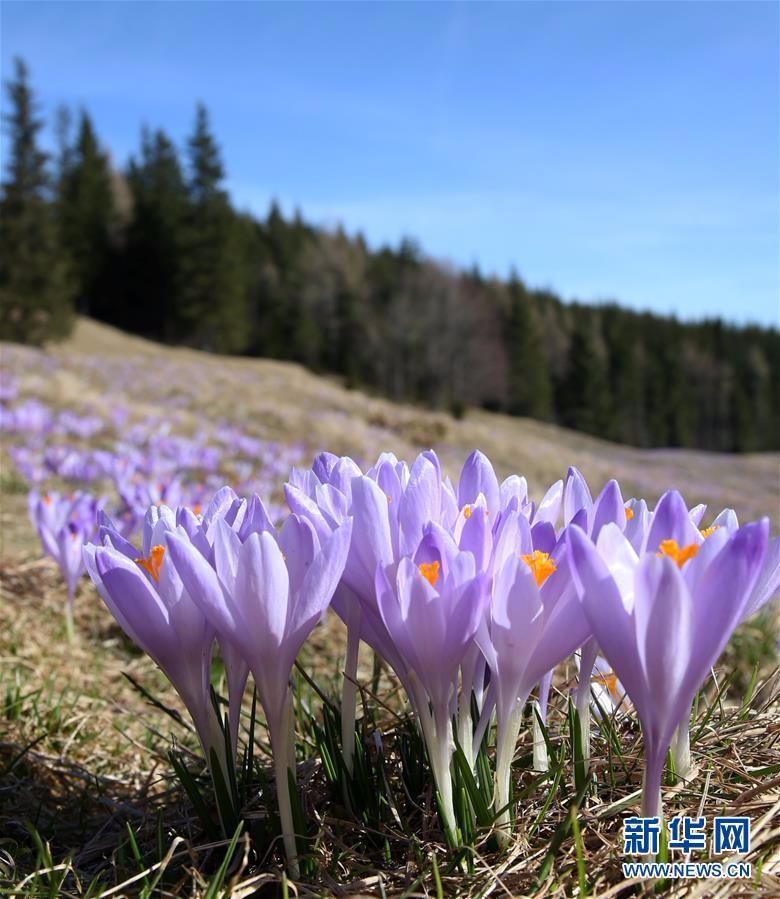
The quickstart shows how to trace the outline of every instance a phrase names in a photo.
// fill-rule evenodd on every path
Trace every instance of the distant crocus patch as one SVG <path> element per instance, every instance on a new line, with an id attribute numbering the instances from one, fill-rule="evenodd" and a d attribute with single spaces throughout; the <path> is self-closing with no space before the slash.
<path id="1" fill-rule="evenodd" d="M 34 489 L 29 495 L 28 504 L 31 521 L 37 532 L 45 553 L 57 562 L 66 584 L 66 624 L 69 637 L 73 637 L 73 605 L 77 582 L 85 571 L 82 555 L 82 548 L 86 542 L 92 539 L 97 527 L 97 515 L 101 502 L 86 494 L 78 493 L 63 495 L 57 492 L 39 493 Z"/>

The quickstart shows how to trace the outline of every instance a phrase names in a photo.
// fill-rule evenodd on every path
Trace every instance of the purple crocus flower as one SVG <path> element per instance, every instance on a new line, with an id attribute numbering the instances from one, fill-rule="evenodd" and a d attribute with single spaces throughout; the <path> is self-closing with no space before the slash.
<path id="1" fill-rule="evenodd" d="M 687 535 L 696 530 L 683 503 L 672 498 L 656 511 L 647 543 L 652 547 L 638 556 L 615 524 L 604 526 L 595 546 L 584 531 L 574 525 L 568 531 L 569 562 L 578 595 L 602 652 L 621 681 L 641 720 L 646 760 L 641 813 L 649 818 L 659 813 L 660 789 L 664 759 L 674 734 L 689 713 L 693 698 L 742 617 L 765 558 L 768 538 L 767 519 L 744 526 L 720 544 L 681 544 L 670 534 Z"/>
<path id="2" fill-rule="evenodd" d="M 624 501 L 619 484 L 613 479 L 609 480 L 594 502 L 585 478 L 578 469 L 570 466 L 564 489 L 564 526 L 574 524 L 582 528 L 595 542 L 605 524 L 612 523 L 623 531 L 633 513 Z M 590 758 L 591 726 L 591 710 L 590 703 L 592 675 L 598 652 L 597 641 L 591 636 L 581 648 L 580 669 L 577 689 L 575 693 L 575 705 L 579 716 L 584 763 L 588 765 Z"/>
<path id="3" fill-rule="evenodd" d="M 775 536 L 769 543 L 764 561 L 743 612 L 743 621 L 758 612 L 780 593 L 780 536 Z M 736 512 L 731 509 L 725 509 L 718 514 L 709 527 L 700 532 L 714 546 L 724 542 L 740 528 Z"/>
<path id="4" fill-rule="evenodd" d="M 210 694 L 210 682 L 214 628 L 191 598 L 175 567 L 169 561 L 169 546 L 174 533 L 179 541 L 189 542 L 186 530 L 177 525 L 173 511 L 167 507 L 151 507 L 146 515 L 143 547 L 139 549 L 129 543 L 114 529 L 104 523 L 100 530 L 101 544 L 89 544 L 84 547 L 84 561 L 88 572 L 102 598 L 126 634 L 156 662 L 175 688 L 190 714 L 210 769 L 213 765 L 212 750 L 227 777 L 224 740 Z"/>
<path id="5" fill-rule="evenodd" d="M 409 697 L 420 723 L 441 801 L 444 828 L 449 840 L 455 844 L 455 817 L 450 769 L 453 741 L 450 711 L 457 692 L 458 672 L 484 614 L 487 597 L 487 580 L 483 572 L 478 570 L 472 552 L 460 550 L 450 535 L 432 522 L 426 529 L 413 557 L 404 556 L 397 564 L 378 565 L 376 571 L 376 600 L 381 618 L 400 658 L 400 667 L 395 671 L 407 686 Z"/>
<path id="6" fill-rule="evenodd" d="M 66 584 L 67 597 L 65 609 L 68 638 L 74 639 L 73 616 L 73 605 L 77 583 L 85 571 L 82 555 L 82 546 L 94 536 L 97 525 L 96 518 L 99 506 L 102 502 L 87 494 L 77 493 L 66 496 L 53 492 L 40 494 L 34 490 L 28 496 L 28 506 L 31 520 L 38 533 L 44 552 L 57 562 Z"/>
<path id="7" fill-rule="evenodd" d="M 293 724 L 289 681 L 293 664 L 306 638 L 327 609 L 346 562 L 352 527 L 351 520 L 343 523 L 321 543 L 311 523 L 295 514 L 287 519 L 278 537 L 272 531 L 250 532 L 244 542 L 222 517 L 214 522 L 213 567 L 186 536 L 170 533 L 168 543 L 171 559 L 189 593 L 220 635 L 236 648 L 252 672 L 268 726 L 273 753 L 277 791 L 284 842 L 291 873 L 297 873 L 296 848 L 288 782 L 288 771 L 295 775 Z"/>
<path id="8" fill-rule="evenodd" d="M 342 752 L 347 771 L 352 772 L 356 700 L 356 682 L 359 643 L 362 638 L 393 667 L 401 666 L 377 609 L 374 593 L 374 575 L 377 564 L 387 565 L 398 555 L 399 537 L 399 508 L 410 479 L 409 467 L 391 454 L 383 454 L 366 477 L 352 459 L 323 452 L 316 457 L 311 470 L 303 472 L 294 470 L 284 491 L 291 511 L 309 520 L 321 540 L 350 515 L 353 519 L 352 543 L 343 575 L 333 598 L 333 607 L 347 627 L 347 655 L 342 696 Z M 422 486 L 431 483 L 429 467 L 433 470 L 433 462 L 420 457 L 416 463 L 412 492 L 417 497 Z"/>
<path id="9" fill-rule="evenodd" d="M 608 481 L 594 502 L 586 479 L 576 467 L 570 467 L 561 490 L 551 488 L 550 497 L 546 504 L 547 516 L 543 524 L 533 517 L 534 526 L 531 532 L 533 539 L 533 549 L 551 553 L 563 538 L 565 528 L 572 524 L 580 525 L 594 540 L 605 523 L 615 522 L 621 529 L 625 528 L 630 513 L 615 479 Z M 594 639 L 590 637 L 581 648 L 581 672 L 575 698 L 581 728 L 584 759 L 587 763 L 590 752 L 590 711 L 591 673 L 597 654 L 598 647 Z M 534 716 L 534 767 L 538 770 L 547 770 L 546 745 L 536 716 Z M 546 723 L 548 697 L 554 671 L 549 669 L 541 678 L 539 688 L 539 718 Z M 556 533 L 554 528 L 561 505 L 563 513 L 563 529 Z"/>
<path id="10" fill-rule="evenodd" d="M 504 560 L 493 581 L 488 617 L 481 622 L 476 634 L 476 642 L 484 654 L 491 672 L 491 688 L 495 701 L 497 727 L 496 788 L 497 820 L 499 839 L 508 839 L 510 768 L 525 703 L 531 691 L 543 675 L 568 656 L 589 636 L 590 628 L 581 610 L 567 570 L 564 544 L 560 542 L 551 555 L 533 549 L 530 526 L 520 513 L 511 512 L 505 526 L 512 531 L 515 551 Z M 474 739 L 480 739 L 481 727 Z M 486 705 L 482 719 L 490 708 Z"/>
<path id="11" fill-rule="evenodd" d="M 526 482 L 516 476 L 500 485 L 486 456 L 474 451 L 464 463 L 457 492 L 442 474 L 439 460 L 432 450 L 419 454 L 411 467 L 391 454 L 383 454 L 364 476 L 354 460 L 320 453 L 310 471 L 293 473 L 285 490 L 290 509 L 311 521 L 321 538 L 349 514 L 354 520 L 351 552 L 332 605 L 348 628 L 347 660 L 342 700 L 342 742 L 346 769 L 351 772 L 356 696 L 355 682 L 359 641 L 363 639 L 396 670 L 403 681 L 405 667 L 378 608 L 374 578 L 377 565 L 384 567 L 414 555 L 427 528 L 434 523 L 452 535 L 461 548 L 473 552 L 478 569 L 489 567 L 493 533 L 500 525 L 502 510 L 512 508 L 528 509 Z M 463 735 L 470 727 L 470 700 L 473 684 L 479 692 L 479 679 L 484 668 L 478 647 L 472 646 L 463 659 L 463 697 L 459 728 Z M 465 751 L 470 754 L 470 739 Z M 471 515 L 477 507 L 481 513 Z"/>
<path id="12" fill-rule="evenodd" d="M 37 399 L 28 399 L 9 412 L 5 412 L 3 418 L 3 429 L 12 432 L 27 434 L 47 434 L 51 430 L 53 421 L 51 410 Z"/>
<path id="13" fill-rule="evenodd" d="M 0 404 L 5 404 L 16 399 L 19 392 L 19 384 L 18 379 L 3 369 L 0 372 Z"/>
<path id="14" fill-rule="evenodd" d="M 683 558 L 688 554 L 697 554 L 703 549 L 709 557 L 713 556 L 739 528 L 738 517 L 732 509 L 724 509 L 708 528 L 698 529 L 706 507 L 700 505 L 688 511 L 688 516 L 695 529 L 691 530 L 686 525 L 678 535 L 683 545 L 673 539 L 662 541 L 658 548 Z M 780 537 L 776 537 L 769 542 L 764 560 L 755 583 L 742 611 L 741 621 L 750 617 L 776 596 L 780 587 Z M 687 777 L 692 770 L 689 733 L 690 709 L 688 715 L 683 718 L 672 742 L 672 749 L 677 775 Z M 682 519 L 685 506 L 681 496 L 671 490 L 660 499 L 657 509 L 661 509 L 661 514 L 667 522 L 672 518 Z M 656 531 L 651 538 L 648 534 L 647 551 L 652 550 L 652 542 L 660 535 Z M 691 543 L 686 546 L 685 541 L 690 539 Z"/>
<path id="15" fill-rule="evenodd" d="M 29 445 L 22 446 L 9 447 L 7 451 L 13 460 L 20 475 L 27 481 L 32 484 L 39 484 L 46 479 L 46 472 L 42 463 L 42 457 L 41 452 Z"/>

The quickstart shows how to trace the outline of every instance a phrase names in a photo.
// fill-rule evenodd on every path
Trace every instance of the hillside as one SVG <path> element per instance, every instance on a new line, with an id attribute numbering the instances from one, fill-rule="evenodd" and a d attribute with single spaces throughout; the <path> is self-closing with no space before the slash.
<path id="1" fill-rule="evenodd" d="M 462 420 L 408 405 L 400 405 L 345 388 L 333 379 L 315 376 L 300 366 L 284 362 L 218 356 L 187 349 L 164 347 L 81 317 L 70 340 L 41 352 L 9 344 L 2 344 L 2 369 L 19 381 L 20 395 L 34 396 L 53 408 L 106 415 L 119 406 L 126 408 L 129 423 L 150 415 L 172 419 L 172 432 L 192 435 L 219 423 L 237 425 L 252 436 L 296 449 L 291 462 L 307 465 L 319 449 L 350 455 L 369 463 L 379 452 L 390 450 L 407 459 L 423 448 L 435 447 L 450 475 L 456 476 L 465 456 L 477 446 L 490 457 L 501 477 L 516 471 L 527 476 L 531 496 L 538 499 L 551 482 L 565 475 L 568 465 L 577 465 L 597 491 L 610 476 L 619 479 L 625 496 L 641 496 L 653 501 L 667 486 L 680 489 L 690 503 L 707 502 L 713 511 L 732 505 L 743 519 L 768 514 L 775 524 L 780 518 L 780 453 L 730 455 L 688 450 L 643 450 L 614 444 L 545 423 L 469 409 Z M 23 512 L 24 496 L 19 492 L 8 494 L 4 477 L 3 554 L 38 553 Z M 12 466 L 4 452 L 4 475 L 9 475 Z"/>

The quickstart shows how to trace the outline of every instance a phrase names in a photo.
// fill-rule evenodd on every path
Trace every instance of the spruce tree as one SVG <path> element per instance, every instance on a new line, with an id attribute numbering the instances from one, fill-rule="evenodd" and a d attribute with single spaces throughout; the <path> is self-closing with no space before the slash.
<path id="1" fill-rule="evenodd" d="M 126 303 L 129 319 L 126 326 L 149 337 L 167 340 L 176 340 L 187 336 L 180 312 L 180 289 L 188 205 L 187 190 L 175 146 L 163 131 L 158 130 L 153 134 L 145 129 L 142 134 L 141 157 L 130 161 L 128 179 L 133 201 L 133 217 L 127 233 L 127 268 Z"/>
<path id="2" fill-rule="evenodd" d="M 62 240 L 75 280 L 79 310 L 115 322 L 113 306 L 115 299 L 109 286 L 111 271 L 111 234 L 115 219 L 110 165 L 106 153 L 100 148 L 92 122 L 86 112 L 82 111 L 76 140 L 70 151 L 63 154 L 63 168 L 59 181 L 58 210 Z"/>
<path id="3" fill-rule="evenodd" d="M 186 339 L 201 348 L 228 353 L 242 352 L 248 345 L 251 335 L 248 310 L 248 288 L 240 238 L 239 223 L 222 186 L 224 175 L 219 149 L 210 131 L 206 108 L 202 104 L 197 107 L 195 129 L 188 142 L 190 173 L 188 184 L 189 199 L 179 289 L 179 317 L 186 332 Z"/>
<path id="4" fill-rule="evenodd" d="M 607 437 L 617 442 L 643 446 L 648 444 L 646 411 L 644 406 L 645 392 L 644 386 L 646 355 L 641 333 L 637 326 L 637 316 L 613 304 L 604 307 L 602 314 L 602 333 L 607 352 L 607 372 L 612 402 L 608 418 Z"/>
<path id="5" fill-rule="evenodd" d="M 546 350 L 546 343 L 533 302 L 524 284 L 513 272 L 509 284 L 510 305 L 507 332 L 507 350 L 508 360 L 507 409 L 511 414 L 543 419 L 550 418 L 552 410 L 552 395 L 550 373 Z"/>
<path id="6" fill-rule="evenodd" d="M 6 84 L 12 111 L 5 119 L 9 136 L 8 164 L 0 201 L 2 228 L 0 243 L 0 326 L 3 339 L 40 344 L 46 339 L 65 336 L 73 324 L 72 294 L 47 193 L 49 186 L 46 155 L 37 147 L 37 136 L 43 124 L 36 116 L 36 106 L 28 80 L 28 70 L 23 61 L 15 60 L 15 78 Z"/>
<path id="7" fill-rule="evenodd" d="M 562 423 L 571 428 L 600 436 L 607 436 L 610 396 L 605 363 L 597 348 L 594 332 L 594 317 L 590 311 L 576 309 L 567 362 L 567 370 L 558 398 L 558 409 Z"/>

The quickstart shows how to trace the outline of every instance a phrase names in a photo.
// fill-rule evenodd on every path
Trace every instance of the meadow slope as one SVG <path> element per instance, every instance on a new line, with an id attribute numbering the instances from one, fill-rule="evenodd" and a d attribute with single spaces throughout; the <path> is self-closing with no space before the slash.
<path id="1" fill-rule="evenodd" d="M 40 367 L 37 353 L 2 343 L 0 362 L 18 378 L 27 393 L 56 408 L 87 408 L 109 410 L 120 402 L 138 416 L 167 409 L 177 411 L 184 430 L 197 431 L 205 421 L 227 420 L 262 439 L 302 445 L 301 464 L 307 464 L 320 449 L 351 455 L 369 464 L 380 451 L 393 450 L 399 457 L 412 458 L 420 449 L 435 448 L 450 476 L 456 477 L 467 454 L 476 447 L 488 454 L 500 476 L 515 472 L 526 475 L 530 495 L 537 500 L 552 481 L 564 476 L 569 465 L 577 465 L 597 491 L 610 476 L 619 480 L 625 495 L 656 499 L 667 487 L 681 490 L 690 504 L 705 502 L 713 512 L 727 506 L 737 509 L 742 519 L 768 515 L 775 525 L 780 519 L 780 453 L 767 453 L 736 456 L 688 450 L 640 449 L 618 445 L 545 423 L 470 409 L 463 419 L 346 390 L 335 380 L 313 374 L 298 365 L 284 362 L 218 356 L 187 349 L 163 347 L 81 317 L 70 340 L 46 349 L 52 364 L 48 371 Z M 17 518 L 21 508 L 18 497 L 4 495 L 1 550 L 4 558 L 37 551 L 30 530 Z"/>

